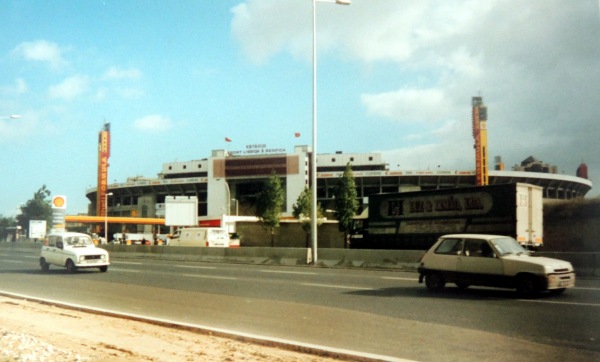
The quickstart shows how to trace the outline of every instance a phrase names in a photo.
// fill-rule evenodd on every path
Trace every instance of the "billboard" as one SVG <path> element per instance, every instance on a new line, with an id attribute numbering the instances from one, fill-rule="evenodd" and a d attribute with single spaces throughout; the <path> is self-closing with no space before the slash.
<path id="1" fill-rule="evenodd" d="M 46 220 L 30 220 L 29 225 L 29 238 L 32 239 L 41 239 L 45 238 L 46 234 L 46 228 L 47 224 Z"/>
<path id="2" fill-rule="evenodd" d="M 165 201 L 165 226 L 198 226 L 198 200 L 196 196 L 166 196 Z"/>

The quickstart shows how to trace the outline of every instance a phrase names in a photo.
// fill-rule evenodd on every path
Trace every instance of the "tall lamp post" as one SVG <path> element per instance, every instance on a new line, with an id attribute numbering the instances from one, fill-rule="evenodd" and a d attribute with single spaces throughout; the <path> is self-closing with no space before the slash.
<path id="1" fill-rule="evenodd" d="M 105 194 L 105 209 L 104 207 L 105 215 L 105 223 L 104 230 L 105 242 L 108 243 L 108 197 L 113 195 L 113 193 L 112 192 Z"/>
<path id="2" fill-rule="evenodd" d="M 351 1 L 349 0 L 312 0 L 313 4 L 313 57 L 313 87 L 312 132 L 312 143 L 311 166 L 311 170 L 310 174 L 312 181 L 311 229 L 312 247 L 312 259 L 314 264 L 317 264 L 317 249 L 318 245 L 317 240 L 317 159 L 317 56 L 316 25 L 316 2 L 324 2 L 335 3 L 341 5 L 350 5 Z"/>

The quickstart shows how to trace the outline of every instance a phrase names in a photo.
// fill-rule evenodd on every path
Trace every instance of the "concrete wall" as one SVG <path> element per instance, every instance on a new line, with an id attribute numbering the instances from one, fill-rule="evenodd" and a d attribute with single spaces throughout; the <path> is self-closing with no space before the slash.
<path id="1" fill-rule="evenodd" d="M 278 228 L 275 228 L 274 247 L 289 247 L 304 248 L 308 246 L 306 243 L 307 238 L 306 233 L 302 228 L 301 224 L 296 222 L 282 222 Z M 241 246 L 260 247 L 264 247 L 271 246 L 271 237 L 270 230 L 266 229 L 258 222 L 236 222 L 236 231 L 241 237 Z M 318 227 L 318 248 L 343 248 L 343 233 L 339 232 L 337 223 L 324 223 Z"/>
<path id="2" fill-rule="evenodd" d="M 109 251 L 113 257 L 136 258 L 155 258 L 192 261 L 247 263 L 269 265 L 306 265 L 308 258 L 308 248 L 280 247 L 204 248 L 136 245 L 103 245 L 102 247 Z M 318 265 L 324 267 L 336 267 L 396 269 L 406 271 L 416 271 L 420 257 L 424 254 L 424 251 L 414 250 L 368 250 L 324 248 L 318 250 Z M 600 253 L 539 252 L 535 255 L 565 260 L 572 263 L 578 276 L 600 277 Z"/>
<path id="3" fill-rule="evenodd" d="M 300 266 L 307 265 L 308 249 L 304 248 L 284 247 L 274 247 L 208 248 L 158 246 L 142 245 L 114 245 L 110 244 L 100 246 L 109 251 L 112 258 L 128 258 L 158 259 L 188 261 L 246 263 L 265 265 L 281 265 Z M 318 251 L 318 266 L 325 267 L 346 267 L 350 268 L 391 269 L 415 272 L 418 262 L 424 251 L 406 250 L 367 250 L 324 248 Z M 536 255 L 566 260 L 572 263 L 578 276 L 591 277 L 600 277 L 600 252 L 589 253 L 571 252 L 538 252 Z M 18 242 L 0 242 L 0 248 L 13 248 L 28 249 L 35 253 L 42 247 L 40 242 L 20 241 Z"/>
<path id="4" fill-rule="evenodd" d="M 600 198 L 588 200 L 575 200 L 560 202 L 545 203 L 544 208 L 544 251 L 590 252 L 600 252 Z"/>

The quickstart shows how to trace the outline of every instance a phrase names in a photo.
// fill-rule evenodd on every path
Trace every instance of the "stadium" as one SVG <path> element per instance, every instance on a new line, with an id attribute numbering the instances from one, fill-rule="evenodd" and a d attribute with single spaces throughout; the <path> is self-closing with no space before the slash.
<path id="1" fill-rule="evenodd" d="M 192 161 L 164 163 L 160 172 L 154 178 L 140 177 L 129 177 L 126 181 L 109 184 L 86 190 L 86 196 L 91 201 L 88 215 L 104 215 L 96 211 L 101 207 L 97 200 L 105 200 L 108 215 L 118 217 L 163 217 L 165 196 L 195 196 L 198 201 L 198 217 L 223 215 L 254 216 L 254 204 L 267 178 L 274 172 L 281 178 L 285 194 L 284 217 L 291 217 L 293 205 L 304 188 L 313 185 L 310 175 L 311 150 L 309 146 L 295 146 L 293 154 L 281 149 L 270 149 L 264 144 L 246 146 L 243 151 L 231 152 L 224 150 L 213 150 L 210 157 Z M 365 204 L 371 194 L 472 186 L 476 184 L 476 171 L 469 170 L 390 170 L 380 153 L 349 153 L 337 152 L 333 154 L 318 154 L 317 159 L 317 198 L 324 210 L 332 210 L 334 201 L 333 190 L 347 165 L 351 164 L 361 205 Z M 584 197 L 592 188 L 592 182 L 587 179 L 587 168 L 584 163 L 577 168 L 576 176 L 556 173 L 556 168 L 542 163 L 531 157 L 526 158 L 519 166 L 510 171 L 504 170 L 500 158 L 496 157 L 494 169 L 488 172 L 489 184 L 524 182 L 543 187 L 545 200 L 566 200 Z M 98 187 L 105 187 L 105 198 L 98 198 Z"/>

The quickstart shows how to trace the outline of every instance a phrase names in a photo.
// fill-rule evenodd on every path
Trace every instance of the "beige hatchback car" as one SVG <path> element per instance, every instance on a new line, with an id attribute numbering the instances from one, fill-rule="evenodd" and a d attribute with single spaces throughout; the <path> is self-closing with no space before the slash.
<path id="1" fill-rule="evenodd" d="M 531 256 L 530 252 L 526 250 L 513 238 L 505 236 L 476 234 L 457 234 L 442 236 L 426 253 L 421 259 L 418 266 L 419 278 L 419 284 L 425 282 L 426 287 L 433 291 L 442 291 L 447 283 L 455 283 L 458 288 L 466 288 L 472 285 L 496 287 L 516 289 L 520 294 L 529 296 L 544 291 L 559 293 L 575 285 L 575 275 L 574 270 L 570 262 L 549 258 Z"/>
<path id="2" fill-rule="evenodd" d="M 52 265 L 64 267 L 70 272 L 74 272 L 81 268 L 97 268 L 102 272 L 107 272 L 109 264 L 109 255 L 107 251 L 95 246 L 90 236 L 86 234 L 73 232 L 53 232 L 48 235 L 47 239 L 42 247 L 39 263 L 42 271 L 47 272 Z"/>

